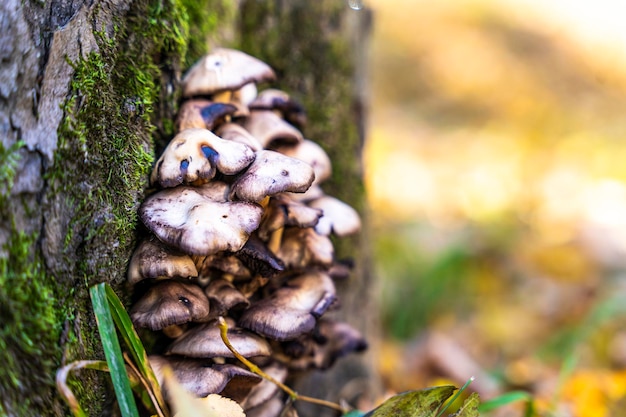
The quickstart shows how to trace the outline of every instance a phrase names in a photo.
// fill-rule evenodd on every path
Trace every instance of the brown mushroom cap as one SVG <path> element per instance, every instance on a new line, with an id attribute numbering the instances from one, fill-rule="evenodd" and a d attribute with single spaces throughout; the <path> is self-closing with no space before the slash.
<path id="1" fill-rule="evenodd" d="M 182 184 L 203 183 L 207 182 L 215 176 L 216 170 L 227 175 L 233 175 L 243 170 L 254 160 L 255 154 L 247 145 L 222 139 L 206 129 L 186 129 L 178 134 L 172 139 L 155 165 L 150 178 L 151 184 L 159 184 L 163 187 L 172 187 Z"/>
<path id="2" fill-rule="evenodd" d="M 239 258 L 232 254 L 225 252 L 218 252 L 218 253 L 205 257 L 200 265 L 197 265 L 199 275 L 203 277 L 213 275 L 215 271 L 232 276 L 234 280 L 246 280 L 252 278 L 252 273 L 243 263 Z"/>
<path id="3" fill-rule="evenodd" d="M 235 123 L 224 123 L 218 127 L 215 132 L 218 136 L 226 140 L 231 140 L 237 142 L 242 143 L 250 147 L 255 152 L 262 150 L 263 148 L 262 144 L 251 134 L 247 130 L 241 126 Z"/>
<path id="4" fill-rule="evenodd" d="M 231 282 L 224 279 L 213 279 L 204 290 L 206 295 L 209 300 L 211 307 L 211 313 L 213 317 L 224 316 L 231 310 L 239 310 L 245 308 L 249 305 L 249 301 Z"/>
<path id="5" fill-rule="evenodd" d="M 269 81 L 275 79 L 274 71 L 265 63 L 243 52 L 231 49 L 219 48 L 214 50 L 192 66 L 182 79 L 183 97 L 189 97 L 203 95 L 211 95 L 224 90 L 236 90 L 251 82 Z"/>
<path id="6" fill-rule="evenodd" d="M 293 359 L 288 362 L 289 369 L 294 370 L 302 371 L 310 369 L 318 369 L 323 370 L 327 369 L 333 365 L 337 359 L 353 352 L 360 352 L 367 349 L 367 343 L 360 332 L 347 323 L 323 318 L 319 320 L 315 331 L 296 340 L 291 342 L 286 342 L 283 347 L 283 351 L 289 355 L 293 350 L 297 353 Z"/>
<path id="7" fill-rule="evenodd" d="M 271 148 L 282 145 L 289 144 L 294 145 L 304 140 L 301 132 L 272 111 L 264 110 L 251 110 L 249 115 L 244 122 L 244 128 L 250 132 L 261 143 L 264 148 Z"/>
<path id="8" fill-rule="evenodd" d="M 338 236 L 344 236 L 358 232 L 361 226 L 360 217 L 354 208 L 336 198 L 329 196 L 323 196 L 308 203 L 309 207 L 320 209 L 324 212 L 314 229 L 322 235 L 328 235 L 332 232 Z"/>
<path id="9" fill-rule="evenodd" d="M 290 280 L 283 286 L 269 296 L 254 303 L 243 313 L 238 323 L 242 327 L 246 328 L 272 339 L 281 341 L 294 339 L 313 330 L 316 323 L 316 319 L 324 313 L 336 299 L 335 287 L 331 278 L 322 271 L 309 271 Z"/>
<path id="10" fill-rule="evenodd" d="M 314 227 L 322 215 L 322 210 L 309 207 L 302 203 L 294 200 L 284 193 L 271 197 L 262 217 L 258 232 L 259 237 L 264 240 L 268 239 L 271 233 L 285 226 L 310 227 Z"/>
<path id="11" fill-rule="evenodd" d="M 301 142 L 292 146 L 282 146 L 274 149 L 283 154 L 303 161 L 310 165 L 313 169 L 315 173 L 315 179 L 313 184 L 319 184 L 331 177 L 332 171 L 331 161 L 329 157 L 320 145 L 310 140 L 306 139 Z"/>
<path id="12" fill-rule="evenodd" d="M 329 266 L 332 264 L 334 257 L 334 248 L 331 241 L 328 236 L 320 235 L 312 228 L 305 228 L 289 227 L 284 230 L 280 247 L 276 254 L 288 268 L 303 269 L 312 265 Z"/>
<path id="13" fill-rule="evenodd" d="M 237 399 L 224 395 L 236 401 L 242 401 L 254 386 L 260 383 L 262 378 L 255 374 L 242 368 L 230 364 L 216 365 L 205 359 L 195 359 L 171 356 L 150 355 L 149 362 L 161 387 L 164 383 L 162 367 L 170 366 L 176 378 L 185 390 L 198 397 L 205 397 L 211 394 L 221 393 L 226 390 L 237 393 Z M 167 397 L 167 386 L 165 386 L 166 395 Z"/>
<path id="14" fill-rule="evenodd" d="M 304 192 L 310 187 L 314 179 L 313 169 L 307 164 L 301 161 L 270 150 L 263 150 L 256 153 L 256 157 L 254 161 L 248 168 L 231 186 L 231 198 L 235 197 L 240 200 L 257 202 L 268 196 L 274 195 L 283 192 Z"/>
<path id="15" fill-rule="evenodd" d="M 235 113 L 237 109 L 234 105 L 225 103 L 217 103 L 209 100 L 201 99 L 192 99 L 184 102 L 180 107 L 175 124 L 176 130 L 180 132 L 187 129 L 196 128 L 200 128 L 212 130 L 224 121 L 226 117 Z"/>
<path id="16" fill-rule="evenodd" d="M 180 186 L 163 190 L 148 197 L 141 206 L 139 210 L 139 216 L 148 229 L 154 233 L 160 240 L 178 248 L 186 253 L 194 255 L 209 255 L 221 251 L 238 251 L 245 243 L 252 232 L 258 228 L 262 214 L 262 208 L 258 205 L 247 202 L 221 202 L 212 200 L 193 187 Z"/>
<path id="17" fill-rule="evenodd" d="M 167 246 L 154 237 L 143 240 L 135 250 L 130 262 L 128 272 L 128 279 L 129 283 L 134 284 L 144 279 L 152 279 L 178 277 L 196 277 L 198 272 L 191 257 L 177 250 Z"/>
<path id="18" fill-rule="evenodd" d="M 260 383 L 253 387 L 249 394 L 240 404 L 244 410 L 259 406 L 274 397 L 279 391 L 279 387 L 273 382 L 264 378 Z M 263 372 L 270 376 L 275 380 L 284 383 L 288 375 L 288 370 L 286 366 L 277 362 L 276 362 L 262 368 Z"/>
<path id="19" fill-rule="evenodd" d="M 135 325 L 155 331 L 173 325 L 178 325 L 194 321 L 202 321 L 208 318 L 209 310 L 209 302 L 202 289 L 194 284 L 171 280 L 165 280 L 156 283 L 134 304 L 130 312 L 130 317 Z"/>
<path id="20" fill-rule="evenodd" d="M 259 110 L 273 110 L 279 113 L 282 118 L 298 128 L 301 128 L 306 125 L 307 119 L 305 111 L 302 105 L 297 101 L 290 97 L 290 95 L 283 91 L 276 89 L 267 89 L 260 92 L 256 98 L 248 104 L 250 109 Z"/>
<path id="21" fill-rule="evenodd" d="M 235 357 L 222 341 L 217 321 L 212 321 L 196 326 L 188 330 L 180 337 L 175 340 L 167 349 L 167 354 L 172 354 L 198 358 L 226 357 L 231 358 Z M 272 353 L 270 347 L 267 341 L 258 335 L 242 329 L 230 326 L 227 334 L 230 341 L 237 351 L 245 357 L 248 358 L 259 356 L 268 356 Z"/>

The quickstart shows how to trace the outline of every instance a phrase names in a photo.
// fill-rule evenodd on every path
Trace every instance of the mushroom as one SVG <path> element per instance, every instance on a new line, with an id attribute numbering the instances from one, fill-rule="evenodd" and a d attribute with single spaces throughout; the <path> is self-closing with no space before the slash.
<path id="1" fill-rule="evenodd" d="M 244 410 L 256 407 L 268 401 L 280 391 L 278 386 L 273 382 L 267 379 L 263 379 L 260 383 L 253 387 L 249 394 L 240 404 Z M 275 380 L 284 383 L 288 375 L 288 370 L 286 366 L 277 362 L 275 362 L 261 369 L 264 372 Z"/>
<path id="2" fill-rule="evenodd" d="M 334 257 L 334 249 L 332 243 L 328 237 L 317 233 L 313 228 L 306 228 L 288 227 L 284 229 L 279 249 L 276 254 L 288 268 L 303 269 L 315 265 L 328 267 L 332 264 Z"/>
<path id="3" fill-rule="evenodd" d="M 211 394 L 221 394 L 237 401 L 242 401 L 255 385 L 259 384 L 262 378 L 251 372 L 237 366 L 228 364 L 220 365 L 213 364 L 210 360 L 202 359 L 195 359 L 173 356 L 149 355 L 149 362 L 160 385 L 164 386 L 163 367 L 170 366 L 177 380 L 186 391 L 198 397 L 205 397 Z M 167 397 L 167 387 L 165 383 L 164 390 Z M 230 394 L 226 395 L 225 391 Z"/>
<path id="4" fill-rule="evenodd" d="M 232 277 L 233 280 L 246 280 L 252 278 L 252 273 L 243 263 L 240 259 L 233 254 L 225 252 L 218 252 L 218 253 L 205 257 L 198 266 L 199 274 L 202 277 L 213 275 L 212 271 L 218 271 L 227 276 Z"/>
<path id="5" fill-rule="evenodd" d="M 177 250 L 167 246 L 154 237 L 143 240 L 134 252 L 129 265 L 128 274 L 128 283 L 134 284 L 144 279 L 151 279 L 180 277 L 184 278 L 197 276 L 198 272 L 192 259 L 187 255 Z"/>
<path id="6" fill-rule="evenodd" d="M 290 97 L 286 92 L 276 89 L 267 89 L 262 91 L 261 91 L 255 99 L 249 103 L 248 107 L 252 110 L 272 110 L 276 112 L 284 119 L 298 128 L 303 128 L 306 124 L 307 120 L 305 111 L 302 105 L 298 102 Z"/>
<path id="7" fill-rule="evenodd" d="M 201 99 L 194 99 L 183 102 L 180 108 L 175 124 L 176 130 L 180 131 L 192 128 L 200 128 L 212 130 L 217 126 L 223 123 L 227 118 L 235 113 L 237 109 L 234 105 L 225 103 L 216 103 L 209 100 Z"/>
<path id="8" fill-rule="evenodd" d="M 310 227 L 314 227 L 323 213 L 320 209 L 313 208 L 292 199 L 286 194 L 280 194 L 271 197 L 265 210 L 262 217 L 261 223 L 257 232 L 260 238 L 264 240 L 269 240 L 271 233 L 285 226 Z"/>
<path id="9" fill-rule="evenodd" d="M 213 317 L 224 316 L 231 310 L 240 310 L 245 308 L 250 304 L 248 300 L 231 282 L 224 279 L 215 279 L 210 282 L 204 290 L 211 306 L 211 314 Z"/>
<path id="10" fill-rule="evenodd" d="M 258 83 L 275 79 L 275 73 L 269 66 L 260 60 L 240 51 L 226 48 L 217 48 L 205 56 L 190 68 L 182 79 L 183 97 L 209 95 L 228 90 L 237 90 L 250 83 Z"/>
<path id="11" fill-rule="evenodd" d="M 222 251 L 238 251 L 245 243 L 252 232 L 258 228 L 263 210 L 259 205 L 247 202 L 214 201 L 194 187 L 180 186 L 163 190 L 148 197 L 140 207 L 139 216 L 148 229 L 152 232 L 162 241 L 192 255 L 209 255 Z"/>
<path id="12" fill-rule="evenodd" d="M 319 233 L 328 236 L 331 232 L 338 236 L 344 236 L 355 233 L 360 229 L 361 225 L 360 218 L 357 211 L 347 204 L 331 196 L 324 196 L 308 202 L 309 207 L 321 209 L 324 212 L 314 229 Z"/>
<path id="13" fill-rule="evenodd" d="M 259 300 L 254 303 L 243 313 L 238 322 L 241 327 L 248 329 L 274 340 L 282 341 L 294 339 L 313 330 L 317 319 L 336 301 L 335 288 L 331 278 L 326 273 L 319 271 L 310 271 L 289 280 L 285 285 L 274 292 L 268 297 Z"/>
<path id="14" fill-rule="evenodd" d="M 306 139 L 301 142 L 292 146 L 282 146 L 274 149 L 282 154 L 304 161 L 312 167 L 315 173 L 315 179 L 313 184 L 319 184 L 331 177 L 332 171 L 331 162 L 328 156 L 321 146 L 310 140 Z"/>
<path id="15" fill-rule="evenodd" d="M 255 152 L 259 151 L 263 149 L 263 145 L 251 134 L 247 130 L 241 126 L 235 123 L 225 123 L 221 125 L 216 129 L 215 133 L 220 137 L 226 140 L 231 140 L 237 142 L 242 143 L 250 147 Z"/>
<path id="16" fill-rule="evenodd" d="M 264 277 L 271 277 L 286 269 L 283 263 L 257 236 L 253 234 L 242 248 L 236 255 L 249 269 Z"/>
<path id="17" fill-rule="evenodd" d="M 318 369 L 323 370 L 327 369 L 333 365 L 337 359 L 353 352 L 361 352 L 367 348 L 367 343 L 359 331 L 354 328 L 347 323 L 323 318 L 318 321 L 317 327 L 314 332 L 303 336 L 293 341 L 283 343 L 283 352 L 293 357 L 288 362 L 289 369 L 294 370 L 303 371 L 309 369 Z"/>
<path id="18" fill-rule="evenodd" d="M 233 358 L 234 356 L 221 339 L 219 328 L 215 319 L 209 322 L 201 324 L 188 330 L 181 336 L 175 340 L 167 349 L 167 354 L 179 355 L 196 358 L 207 358 L 224 357 Z M 231 326 L 229 327 L 227 335 L 234 348 L 242 355 L 247 358 L 262 356 L 269 356 L 271 353 L 271 349 L 267 341 L 258 335 L 249 331 Z"/>
<path id="19" fill-rule="evenodd" d="M 314 179 L 314 171 L 309 165 L 297 159 L 288 157 L 277 152 L 269 150 L 263 150 L 256 153 L 256 158 L 246 171 L 240 175 L 232 185 L 230 195 L 232 199 L 236 198 L 240 200 L 259 202 L 265 197 L 288 191 L 296 193 L 306 191 L 311 185 Z"/>
<path id="20" fill-rule="evenodd" d="M 155 165 L 150 178 L 151 184 L 158 184 L 164 187 L 172 187 L 182 184 L 199 184 L 206 183 L 214 177 L 217 171 L 227 175 L 233 175 L 245 169 L 256 158 L 254 153 L 247 145 L 222 139 L 206 129 L 194 129 L 185 130 L 179 133 L 172 139 Z"/>
<path id="21" fill-rule="evenodd" d="M 256 96 L 256 88 L 254 84 L 275 79 L 275 73 L 269 66 L 256 58 L 237 50 L 223 48 L 219 48 L 214 50 L 192 66 L 182 79 L 183 97 L 206 96 L 211 96 L 214 101 L 225 102 L 232 102 L 242 108 Z"/>
<path id="22" fill-rule="evenodd" d="M 294 145 L 304 140 L 301 132 L 272 111 L 262 110 L 251 110 L 243 125 L 245 129 L 249 131 L 260 142 L 264 148 L 270 148 L 288 144 Z"/>
<path id="23" fill-rule="evenodd" d="M 130 311 L 130 316 L 133 323 L 139 327 L 148 328 L 153 331 L 165 329 L 170 326 L 179 325 L 194 321 L 199 322 L 207 319 L 209 312 L 209 302 L 202 289 L 194 284 L 171 280 L 165 280 L 156 283 L 134 304 Z"/>

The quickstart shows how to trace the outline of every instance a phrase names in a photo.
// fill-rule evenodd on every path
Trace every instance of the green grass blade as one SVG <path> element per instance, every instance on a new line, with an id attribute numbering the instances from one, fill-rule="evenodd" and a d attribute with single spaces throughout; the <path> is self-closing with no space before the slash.
<path id="1" fill-rule="evenodd" d="M 90 288 L 90 294 L 101 340 L 120 410 L 122 417 L 139 417 L 138 410 L 134 399 L 124 361 L 107 299 L 106 292 L 106 283 L 101 283 Z"/>
<path id="2" fill-rule="evenodd" d="M 109 304 L 112 316 L 122 338 L 130 350 L 131 356 L 139 371 L 150 386 L 154 395 L 161 410 L 167 410 L 167 408 L 159 384 L 149 363 L 148 356 L 140 339 L 136 332 L 131 320 L 123 305 L 111 287 L 107 284 L 105 284 L 106 297 Z"/>
<path id="3" fill-rule="evenodd" d="M 511 403 L 519 401 L 525 401 L 532 405 L 533 398 L 532 395 L 527 392 L 521 391 L 511 391 L 489 400 L 482 402 L 479 407 L 479 411 L 482 413 L 484 412 L 488 412 Z"/>

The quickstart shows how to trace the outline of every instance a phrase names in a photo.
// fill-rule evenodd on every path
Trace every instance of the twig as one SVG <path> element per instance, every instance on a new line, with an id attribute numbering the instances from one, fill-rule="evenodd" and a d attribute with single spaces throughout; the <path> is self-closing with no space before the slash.
<path id="1" fill-rule="evenodd" d="M 218 319 L 218 325 L 220 329 L 220 334 L 223 342 L 236 358 L 248 367 L 250 371 L 275 384 L 290 396 L 293 401 L 299 400 L 320 405 L 337 410 L 344 414 L 348 411 L 341 406 L 341 405 L 328 401 L 307 396 L 301 395 L 297 393 L 289 387 L 266 373 L 253 363 L 239 353 L 234 347 L 227 336 L 228 326 L 224 318 L 220 316 Z"/>

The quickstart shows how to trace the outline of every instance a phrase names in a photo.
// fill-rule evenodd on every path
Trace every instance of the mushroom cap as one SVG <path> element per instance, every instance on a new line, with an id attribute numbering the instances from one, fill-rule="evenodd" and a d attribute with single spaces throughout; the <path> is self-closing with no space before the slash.
<path id="1" fill-rule="evenodd" d="M 130 284 L 134 284 L 144 279 L 152 279 L 178 277 L 195 277 L 199 274 L 191 257 L 177 250 L 167 246 L 154 237 L 143 240 L 135 250 L 130 261 L 128 272 L 128 280 Z"/>
<path id="2" fill-rule="evenodd" d="M 154 233 L 160 240 L 181 250 L 186 253 L 194 255 L 209 255 L 222 251 L 238 251 L 245 243 L 252 232 L 258 228 L 262 214 L 262 208 L 257 204 L 246 202 L 227 202 L 213 201 L 194 187 L 180 186 L 163 190 L 148 197 L 139 208 L 139 216 L 148 229 Z"/>
<path id="3" fill-rule="evenodd" d="M 288 281 L 285 285 L 274 292 L 268 297 L 262 299 L 252 304 L 241 316 L 238 323 L 242 327 L 248 329 L 272 339 L 281 341 L 294 339 L 313 330 L 317 319 L 336 301 L 336 291 L 332 279 L 325 273 L 321 271 L 309 271 Z"/>
<path id="4" fill-rule="evenodd" d="M 213 279 L 204 290 L 206 295 L 209 300 L 211 307 L 211 314 L 215 317 L 220 316 L 224 316 L 231 310 L 237 310 L 245 308 L 249 305 L 249 301 L 231 282 L 224 279 Z"/>
<path id="5" fill-rule="evenodd" d="M 226 357 L 231 358 L 235 357 L 222 341 L 219 328 L 216 319 L 209 322 L 201 324 L 190 329 L 177 339 L 168 347 L 167 354 L 172 354 L 198 358 Z M 230 341 L 236 350 L 242 355 L 247 358 L 259 356 L 269 356 L 271 353 L 271 349 L 267 341 L 260 336 L 247 330 L 230 326 L 227 334 Z"/>
<path id="6" fill-rule="evenodd" d="M 211 394 L 221 393 L 226 390 L 234 391 L 233 387 L 248 392 L 256 385 L 261 382 L 262 378 L 255 374 L 242 368 L 230 364 L 216 365 L 205 359 L 195 359 L 173 356 L 150 355 L 149 361 L 161 386 L 164 385 L 163 366 L 170 366 L 177 380 L 185 390 L 198 397 L 205 397 Z M 244 400 L 239 395 L 238 401 Z M 167 385 L 165 389 L 167 396 Z"/>
<path id="7" fill-rule="evenodd" d="M 232 254 L 225 252 L 218 252 L 218 253 L 205 257 L 201 264 L 197 266 L 199 271 L 199 276 L 207 276 L 214 275 L 214 271 L 218 271 L 225 274 L 231 275 L 236 280 L 240 279 L 245 280 L 252 277 L 252 273 L 239 258 Z"/>
<path id="8" fill-rule="evenodd" d="M 206 129 L 186 129 L 178 134 L 172 139 L 155 165 L 150 178 L 151 184 L 159 184 L 163 187 L 172 187 L 182 184 L 203 183 L 207 182 L 215 176 L 216 170 L 227 175 L 233 175 L 245 169 L 256 158 L 254 153 L 247 145 L 222 139 Z"/>
<path id="9" fill-rule="evenodd" d="M 262 217 L 261 224 L 257 232 L 260 238 L 264 240 L 268 239 L 271 233 L 285 226 L 310 227 L 314 227 L 322 215 L 322 210 L 309 207 L 303 203 L 293 200 L 288 194 L 282 193 L 271 197 Z"/>
<path id="10" fill-rule="evenodd" d="M 140 327 L 148 328 L 153 331 L 160 330 L 168 326 L 184 324 L 193 321 L 204 321 L 209 315 L 209 302 L 202 289 L 195 284 L 182 282 L 174 280 L 165 280 L 156 283 L 132 306 L 130 316 L 134 324 Z"/>
<path id="11" fill-rule="evenodd" d="M 359 215 L 354 208 L 334 197 L 330 196 L 324 196 L 308 202 L 308 206 L 314 208 L 321 209 L 323 214 L 314 229 L 320 234 L 328 236 L 331 232 L 340 237 L 355 233 L 360 231 L 361 223 Z"/>
<path id="12" fill-rule="evenodd" d="M 310 369 L 318 369 L 323 370 L 327 369 L 333 365 L 337 359 L 353 352 L 360 352 L 367 349 L 367 343 L 360 332 L 347 323 L 323 318 L 319 320 L 315 331 L 300 338 L 294 341 L 283 343 L 283 351 L 288 355 L 294 354 L 292 360 L 288 362 L 289 369 L 293 370 L 302 371 Z"/>
<path id="13" fill-rule="evenodd" d="M 260 238 L 254 234 L 252 234 L 246 243 L 236 255 L 246 266 L 249 269 L 259 275 L 269 278 L 285 270 L 285 267 L 282 261 L 278 258 L 274 254 Z"/>
<path id="14" fill-rule="evenodd" d="M 241 126 L 235 123 L 224 123 L 218 127 L 215 132 L 218 136 L 226 140 L 230 140 L 236 142 L 242 143 L 250 147 L 255 152 L 262 150 L 263 148 L 262 144 L 251 134 L 247 130 Z"/>
<path id="15" fill-rule="evenodd" d="M 181 106 L 178 113 L 175 124 L 176 130 L 180 132 L 187 129 L 196 128 L 200 128 L 212 130 L 218 125 L 224 122 L 226 117 L 235 113 L 237 109 L 234 105 L 226 103 L 218 103 L 204 99 L 192 99 L 184 102 Z"/>
<path id="16" fill-rule="evenodd" d="M 253 82 L 258 83 L 275 79 L 275 74 L 271 67 L 258 59 L 238 50 L 223 48 L 218 48 L 206 55 L 190 68 L 182 79 L 183 97 L 188 97 L 202 95 L 209 95 L 226 90 L 236 90 L 249 83 Z"/>
<path id="17" fill-rule="evenodd" d="M 245 172 L 241 174 L 231 186 L 231 198 L 235 197 L 240 200 L 258 202 L 267 196 L 274 195 L 283 192 L 304 192 L 312 185 L 315 176 L 313 169 L 307 164 L 301 161 L 270 150 L 263 150 L 256 153 L 256 157 L 254 161 Z"/>
<path id="18" fill-rule="evenodd" d="M 279 387 L 273 382 L 267 379 L 263 379 L 261 382 L 253 387 L 249 394 L 240 404 L 244 410 L 246 410 L 260 405 L 269 400 L 279 392 Z M 288 370 L 286 366 L 277 362 L 275 362 L 261 369 L 275 380 L 284 383 L 288 375 Z"/>
<path id="19" fill-rule="evenodd" d="M 305 228 L 289 227 L 284 230 L 280 247 L 276 254 L 288 268 L 304 269 L 312 265 L 329 266 L 332 264 L 334 257 L 334 248 L 331 241 L 328 236 L 320 235 L 312 228 Z"/>
<path id="20" fill-rule="evenodd" d="M 332 165 L 329 157 L 320 145 L 310 140 L 306 139 L 301 142 L 292 146 L 284 146 L 274 149 L 277 151 L 285 155 L 304 161 L 312 167 L 315 173 L 315 179 L 313 184 L 319 184 L 331 177 L 332 171 Z"/>
<path id="21" fill-rule="evenodd" d="M 249 115 L 244 122 L 244 128 L 250 132 L 261 143 L 264 148 L 271 148 L 286 144 L 294 145 L 304 140 L 301 132 L 272 111 L 266 110 L 251 110 Z"/>
<path id="22" fill-rule="evenodd" d="M 250 109 L 259 110 L 273 110 L 278 112 L 282 118 L 298 128 L 301 128 L 306 125 L 307 121 L 306 113 L 302 105 L 297 101 L 290 97 L 290 95 L 283 91 L 276 89 L 265 89 L 259 93 L 255 99 L 248 104 Z"/>
<path id="23" fill-rule="evenodd" d="M 288 194 L 291 199 L 303 203 L 308 203 L 308 202 L 325 195 L 325 194 L 321 187 L 316 184 L 312 184 L 308 190 L 303 193 L 290 193 Z"/>

